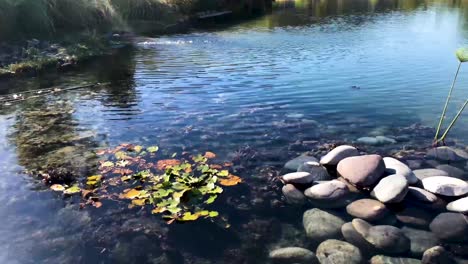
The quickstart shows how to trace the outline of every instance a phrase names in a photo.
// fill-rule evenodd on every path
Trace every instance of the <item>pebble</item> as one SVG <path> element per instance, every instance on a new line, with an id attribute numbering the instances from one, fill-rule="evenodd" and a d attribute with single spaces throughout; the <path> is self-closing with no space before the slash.
<path id="1" fill-rule="evenodd" d="M 409 184 L 414 184 L 418 182 L 419 180 L 408 166 L 402 162 L 394 158 L 390 157 L 384 157 L 383 160 L 386 168 L 385 171 L 388 174 L 396 174 L 401 175 L 405 177 Z"/>
<path id="2" fill-rule="evenodd" d="M 446 196 L 460 196 L 464 195 L 468 193 L 468 183 L 459 179 L 451 177 L 445 176 L 435 176 L 433 177 L 426 178 L 422 180 L 422 184 L 424 189 L 435 194 L 438 194 Z"/>
<path id="3" fill-rule="evenodd" d="M 349 204 L 346 208 L 347 213 L 354 217 L 363 219 L 367 221 L 374 221 L 379 220 L 386 216 L 389 212 L 385 205 L 379 201 L 372 199 L 361 199 L 353 202 Z"/>
<path id="4" fill-rule="evenodd" d="M 385 177 L 380 180 L 378 184 L 376 185 L 371 193 L 371 195 L 383 203 L 398 203 L 402 201 L 405 197 L 408 191 L 408 182 L 404 176 L 396 174 Z"/>
<path id="5" fill-rule="evenodd" d="M 465 151 L 461 149 L 452 148 L 447 146 L 443 146 L 441 147 L 433 148 L 428 151 L 427 156 L 431 158 L 434 158 L 445 161 L 460 161 L 467 160 L 468 158 L 468 153 Z"/>
<path id="6" fill-rule="evenodd" d="M 337 239 L 341 237 L 341 227 L 345 222 L 339 217 L 328 212 L 315 208 L 305 211 L 303 217 L 303 225 L 305 229 L 307 237 L 309 237 L 314 242 L 319 243 L 327 239 Z"/>
<path id="7" fill-rule="evenodd" d="M 367 187 L 373 185 L 383 176 L 385 169 L 385 165 L 381 156 L 377 155 L 365 155 L 363 156 L 349 157 L 344 159 L 340 161 L 337 167 L 337 171 L 339 175 L 347 180 L 352 184 L 359 187 Z"/>
<path id="8" fill-rule="evenodd" d="M 354 147 L 347 145 L 342 145 L 335 148 L 325 155 L 325 156 L 321 158 L 320 163 L 324 165 L 336 165 L 342 160 L 346 158 L 359 155 L 359 151 Z"/>
<path id="9" fill-rule="evenodd" d="M 430 229 L 439 239 L 450 242 L 462 242 L 468 240 L 468 216 L 458 213 L 441 213 L 433 219 L 430 225 Z"/>
<path id="10" fill-rule="evenodd" d="M 316 253 L 319 260 L 321 264 L 336 264 L 340 263 L 353 264 L 359 264 L 363 262 L 363 257 L 362 257 L 360 249 L 353 245 L 349 243 L 342 241 L 333 239 L 329 239 L 321 243 L 318 247 Z"/>
<path id="11" fill-rule="evenodd" d="M 304 194 L 293 185 L 291 184 L 287 184 L 282 187 L 282 192 L 286 199 L 286 200 L 289 204 L 302 205 L 306 203 L 306 198 Z"/>
<path id="12" fill-rule="evenodd" d="M 307 249 L 299 247 L 287 247 L 283 248 L 279 248 L 274 250 L 269 253 L 269 257 L 274 263 L 285 264 L 291 264 L 295 263 L 300 264 L 317 264 L 319 263 L 317 258 L 313 252 Z"/>
<path id="13" fill-rule="evenodd" d="M 314 180 L 314 179 L 313 175 L 307 172 L 292 172 L 294 173 L 289 173 L 282 176 L 281 177 L 282 180 L 286 183 L 305 184 L 312 184 Z"/>
<path id="14" fill-rule="evenodd" d="M 446 209 L 449 211 L 463 213 L 465 214 L 468 213 L 468 197 L 464 197 L 466 198 L 461 198 L 452 202 L 447 205 Z"/>

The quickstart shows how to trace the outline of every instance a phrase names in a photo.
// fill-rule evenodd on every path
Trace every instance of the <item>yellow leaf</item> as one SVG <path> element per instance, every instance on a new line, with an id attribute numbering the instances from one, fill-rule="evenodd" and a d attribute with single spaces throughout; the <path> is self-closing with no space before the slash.
<path id="1" fill-rule="evenodd" d="M 51 189 L 54 191 L 64 191 L 65 189 L 66 188 L 62 185 L 58 184 L 53 184 L 55 185 L 50 186 L 50 190 Z"/>
<path id="2" fill-rule="evenodd" d="M 134 146 L 134 148 L 133 148 L 135 152 L 139 153 L 140 152 L 142 151 L 143 147 L 140 145 L 136 145 L 138 146 Z"/>
<path id="3" fill-rule="evenodd" d="M 133 201 L 132 199 L 132 204 L 138 206 L 144 206 L 146 202 L 146 199 L 134 199 Z"/>
<path id="4" fill-rule="evenodd" d="M 123 195 L 124 198 L 129 199 L 133 199 L 139 196 L 141 192 L 140 190 L 132 189 L 130 190 Z"/>
<path id="5" fill-rule="evenodd" d="M 87 180 L 90 181 L 101 181 L 102 177 L 102 175 L 95 175 L 87 177 Z"/>
<path id="6" fill-rule="evenodd" d="M 167 210 L 165 209 L 167 208 L 161 207 L 160 208 L 156 208 L 151 211 L 153 213 L 151 214 L 156 214 L 161 213 Z"/>
<path id="7" fill-rule="evenodd" d="M 242 182 L 242 179 L 240 177 L 230 174 L 227 178 L 223 178 L 219 179 L 219 183 L 224 186 L 233 186 L 238 184 Z"/>

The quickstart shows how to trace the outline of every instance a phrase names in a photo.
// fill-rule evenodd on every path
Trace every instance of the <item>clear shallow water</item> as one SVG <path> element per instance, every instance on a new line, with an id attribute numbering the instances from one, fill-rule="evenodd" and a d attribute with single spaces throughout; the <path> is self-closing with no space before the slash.
<path id="1" fill-rule="evenodd" d="M 0 83 L 0 92 L 4 94 L 32 89 L 92 82 L 112 82 L 106 87 L 73 91 L 1 108 L 0 153 L 2 179 L 0 186 L 0 259 L 2 263 L 113 263 L 117 262 L 194 263 L 260 263 L 272 246 L 292 244 L 306 246 L 300 218 L 304 210 L 282 205 L 279 187 L 271 181 L 288 159 L 308 150 L 317 150 L 321 144 L 338 141 L 352 143 L 359 137 L 370 135 L 401 137 L 398 144 L 363 148 L 381 153 L 393 153 L 404 148 L 422 148 L 431 144 L 431 129 L 402 129 L 418 123 L 431 127 L 435 125 L 457 64 L 453 50 L 467 43 L 466 7 L 448 6 L 442 3 L 395 1 L 375 5 L 366 1 L 341 6 L 333 1 L 310 2 L 296 2 L 296 7 L 280 7 L 271 15 L 234 26 L 183 35 L 141 39 L 133 49 L 125 50 L 91 64 L 80 72 Z M 77 166 L 83 177 L 93 170 L 85 158 L 89 151 L 99 147 L 114 146 L 122 142 L 131 142 L 159 146 L 168 153 L 184 151 L 196 152 L 215 151 L 221 160 L 235 160 L 237 173 L 245 179 L 245 184 L 229 191 L 217 206 L 232 222 L 231 229 L 225 230 L 209 223 L 168 226 L 145 210 L 127 209 L 125 204 L 105 203 L 101 209 L 87 208 L 79 211 L 77 199 L 65 199 L 20 172 L 48 161 L 62 147 L 72 145 L 76 147 L 72 153 L 60 154 Z M 452 116 L 468 95 L 468 78 L 463 66 L 448 116 Z M 450 137 L 459 144 L 467 144 L 468 123 L 463 115 Z M 60 113 L 60 117 L 48 124 L 49 130 L 31 134 L 34 128 L 51 120 L 34 116 L 36 110 Z M 48 139 L 67 136 L 59 143 Z"/>

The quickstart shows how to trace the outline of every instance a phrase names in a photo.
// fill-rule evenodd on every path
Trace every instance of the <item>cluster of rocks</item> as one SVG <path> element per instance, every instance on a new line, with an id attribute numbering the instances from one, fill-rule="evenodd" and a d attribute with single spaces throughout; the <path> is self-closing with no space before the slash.
<path id="1" fill-rule="evenodd" d="M 270 259 L 276 263 L 362 263 L 370 260 L 370 263 L 425 263 L 453 263 L 467 257 L 468 236 L 468 184 L 465 171 L 452 165 L 441 165 L 437 168 L 413 170 L 406 164 L 392 157 L 361 153 L 353 146 L 343 145 L 335 148 L 319 160 L 310 156 L 301 156 L 286 163 L 285 170 L 294 171 L 281 176 L 281 180 L 284 184 L 282 191 L 288 203 L 298 205 L 311 205 L 312 209 L 305 211 L 303 215 L 303 225 L 307 236 L 313 246 L 318 246 L 315 253 L 308 249 L 293 247 L 276 249 L 270 252 Z M 464 150 L 447 147 L 439 147 L 430 150 L 426 155 L 431 159 L 449 162 L 467 162 L 468 155 Z"/>

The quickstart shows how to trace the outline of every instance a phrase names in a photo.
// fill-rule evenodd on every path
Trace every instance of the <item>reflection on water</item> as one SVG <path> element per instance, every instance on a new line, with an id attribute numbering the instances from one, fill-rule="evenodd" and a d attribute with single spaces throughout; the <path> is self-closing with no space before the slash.
<path id="1" fill-rule="evenodd" d="M 0 164 L 3 173 L 0 185 L 0 261 L 7 263 L 262 263 L 270 248 L 284 245 L 309 246 L 301 225 L 302 209 L 285 206 L 274 178 L 288 159 L 307 151 L 320 157 L 333 143 L 354 143 L 359 137 L 383 135 L 397 140 L 396 144 L 373 146 L 359 145 L 367 151 L 382 153 L 405 153 L 411 159 L 421 159 L 417 151 L 430 145 L 433 129 L 457 63 L 453 51 L 468 41 L 464 1 L 337 1 L 278 1 L 273 14 L 214 32 L 195 32 L 190 34 L 141 39 L 133 49 L 124 50 L 86 65 L 82 71 L 0 83 L 0 93 L 4 94 L 48 87 L 63 87 L 85 83 L 110 82 L 110 85 L 49 95 L 0 109 Z M 228 231 L 208 222 L 168 226 L 145 210 L 129 209 L 119 202 L 105 201 L 102 207 L 79 210 L 79 197 L 65 198 L 51 192 L 38 180 L 23 175 L 23 169 L 32 170 L 60 165 L 81 178 L 93 172 L 96 161 L 92 151 L 99 147 L 114 146 L 124 142 L 161 146 L 167 153 L 215 151 L 220 159 L 233 162 L 237 174 L 245 178 L 245 183 L 224 194 L 218 205 L 233 226 Z M 451 116 L 468 95 L 466 74 L 462 74 L 454 94 L 453 107 L 448 111 Z M 467 120 L 462 116 L 451 136 L 451 144 L 467 144 Z"/>

